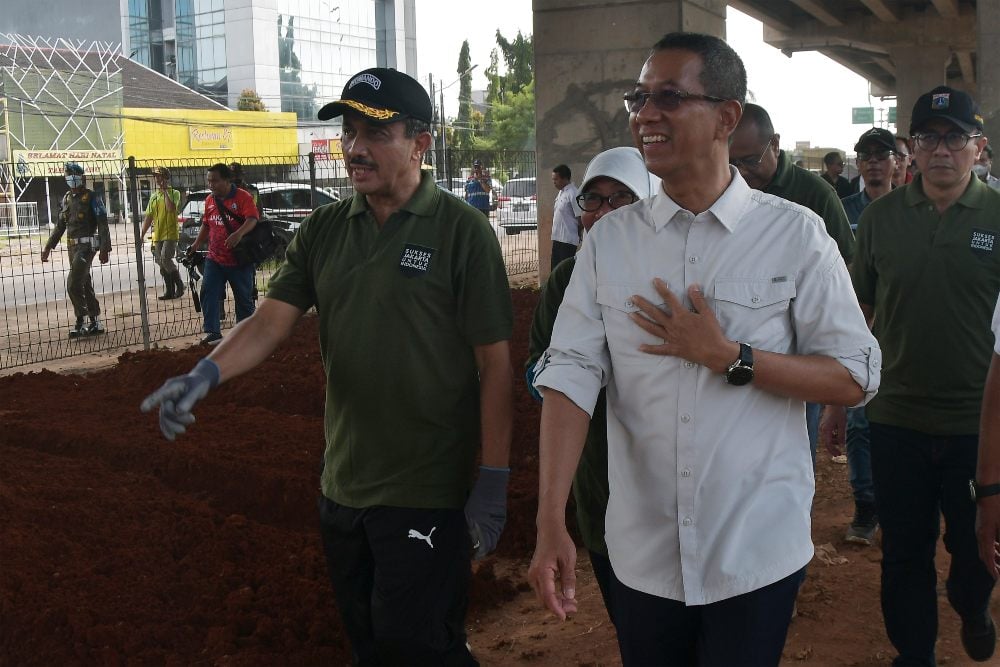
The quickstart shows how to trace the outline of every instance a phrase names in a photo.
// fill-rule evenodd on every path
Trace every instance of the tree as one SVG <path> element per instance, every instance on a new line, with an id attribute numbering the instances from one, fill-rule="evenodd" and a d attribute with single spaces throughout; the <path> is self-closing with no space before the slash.
<path id="1" fill-rule="evenodd" d="M 266 107 L 259 95 L 253 88 L 246 88 L 241 91 L 237 106 L 238 110 L 245 111 L 267 111 Z"/>
<path id="2" fill-rule="evenodd" d="M 471 72 L 469 72 L 471 65 L 468 40 L 464 40 L 462 45 L 459 57 L 457 72 L 460 76 L 459 105 L 458 115 L 456 119 L 456 147 L 462 150 L 472 148 L 471 111 Z"/>
<path id="3" fill-rule="evenodd" d="M 513 41 L 508 41 L 497 29 L 496 40 L 502 52 L 507 69 L 505 76 L 508 90 L 512 93 L 517 93 L 534 79 L 533 54 L 533 36 L 524 37 L 519 30 Z"/>
<path id="4" fill-rule="evenodd" d="M 535 147 L 535 105 L 534 84 L 532 80 L 518 92 L 508 96 L 508 101 L 496 105 L 491 109 L 492 117 L 492 127 L 488 135 L 475 141 L 475 147 L 490 150 L 529 150 Z"/>

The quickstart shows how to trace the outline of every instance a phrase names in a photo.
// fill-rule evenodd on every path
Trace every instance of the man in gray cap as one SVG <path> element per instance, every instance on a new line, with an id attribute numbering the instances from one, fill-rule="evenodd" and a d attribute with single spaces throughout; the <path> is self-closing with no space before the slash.
<path id="1" fill-rule="evenodd" d="M 880 393 L 865 407 L 870 426 L 873 481 L 882 539 L 881 601 L 887 634 L 899 654 L 894 665 L 933 665 L 938 622 L 935 554 L 941 516 L 946 520 L 945 545 L 952 558 L 946 584 L 948 601 L 962 619 L 961 639 L 967 654 L 976 661 L 986 661 L 994 654 L 996 629 L 988 609 L 993 580 L 979 557 L 975 530 L 976 500 L 995 492 L 999 479 L 976 479 L 977 445 L 984 386 L 994 346 L 989 325 L 1000 288 L 1000 194 L 972 176 L 972 167 L 987 143 L 977 106 L 969 94 L 942 85 L 919 97 L 912 111 L 910 131 L 919 173 L 911 183 L 871 202 L 861 214 L 857 234 L 857 250 L 850 270 L 858 300 L 885 354 Z"/>
<path id="2" fill-rule="evenodd" d="M 476 665 L 466 643 L 464 624 L 471 555 L 481 557 L 494 549 L 505 521 L 512 404 L 512 381 L 509 351 L 513 315 L 507 276 L 496 235 L 483 217 L 459 199 L 441 191 L 420 165 L 430 143 L 431 102 L 420 83 L 393 69 L 373 68 L 351 76 L 340 98 L 319 110 L 320 121 L 342 116 L 342 150 L 355 195 L 340 202 L 318 208 L 300 226 L 258 309 L 186 376 L 171 379 L 143 403 L 144 411 L 160 406 L 160 429 L 171 440 L 193 422 L 192 407 L 214 386 L 254 367 L 291 333 L 296 322 L 309 308 L 317 307 L 326 376 L 325 449 L 320 502 L 321 534 L 335 594 L 357 664 Z M 474 485 L 472 479 L 477 457 L 481 463 Z"/>
<path id="3" fill-rule="evenodd" d="M 92 261 L 97 254 L 102 265 L 108 263 L 111 244 L 106 209 L 102 199 L 86 186 L 86 179 L 83 167 L 79 163 L 71 162 L 65 164 L 65 177 L 70 189 L 63 198 L 56 224 L 41 254 L 41 261 L 47 262 L 52 249 L 58 244 L 63 234 L 67 234 L 67 249 L 70 265 L 67 281 L 67 292 L 73 306 L 75 323 L 69 334 L 70 338 L 103 333 L 105 330 L 99 318 L 100 306 L 95 294 L 90 272 Z"/>

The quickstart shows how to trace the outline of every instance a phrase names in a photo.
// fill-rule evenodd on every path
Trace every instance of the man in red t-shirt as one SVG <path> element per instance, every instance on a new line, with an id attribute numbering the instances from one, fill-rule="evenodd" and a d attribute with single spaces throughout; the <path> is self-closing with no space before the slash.
<path id="1" fill-rule="evenodd" d="M 243 265 L 237 263 L 232 250 L 257 223 L 259 214 L 251 194 L 232 184 L 233 175 L 229 166 L 219 162 L 208 169 L 206 179 L 211 194 L 206 199 L 202 225 L 197 238 L 187 251 L 190 256 L 208 239 L 208 253 L 205 263 L 201 299 L 206 337 L 202 338 L 201 344 L 214 345 L 221 341 L 220 306 L 226 282 L 231 286 L 234 296 L 237 323 L 254 313 L 254 283 L 255 267 L 252 263 Z"/>

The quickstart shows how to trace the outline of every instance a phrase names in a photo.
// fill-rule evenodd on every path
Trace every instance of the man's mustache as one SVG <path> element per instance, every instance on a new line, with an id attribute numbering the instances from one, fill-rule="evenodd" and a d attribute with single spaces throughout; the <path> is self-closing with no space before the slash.
<path id="1" fill-rule="evenodd" d="M 349 166 L 356 166 L 370 168 L 375 168 L 375 163 L 367 160 L 363 158 L 352 158 L 349 162 Z"/>

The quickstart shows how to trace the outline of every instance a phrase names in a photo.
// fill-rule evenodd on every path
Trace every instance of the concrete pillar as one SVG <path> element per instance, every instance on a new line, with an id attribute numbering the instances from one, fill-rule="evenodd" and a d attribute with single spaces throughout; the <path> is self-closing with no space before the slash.
<path id="1" fill-rule="evenodd" d="M 1000 0 L 978 0 L 977 9 L 977 91 L 976 99 L 985 120 L 985 134 L 991 138 L 991 144 L 995 153 L 1000 144 L 1000 50 L 996 47 L 1000 42 Z"/>
<path id="2" fill-rule="evenodd" d="M 904 45 L 890 48 L 890 52 L 897 71 L 897 129 L 899 134 L 908 135 L 913 106 L 920 95 L 940 85 L 945 85 L 947 78 L 946 67 L 952 56 L 950 49 L 945 46 L 924 46 Z"/>
<path id="3" fill-rule="evenodd" d="M 550 265 L 552 209 L 556 193 L 550 181 L 551 168 L 563 162 L 572 169 L 574 183 L 579 185 L 588 162 L 597 153 L 608 148 L 633 144 L 621 95 L 631 89 L 653 44 L 665 34 L 679 30 L 725 36 L 726 1 L 717 0 L 533 0 L 534 19 L 533 34 L 535 63 L 538 231 L 540 282 L 548 276 Z"/>

